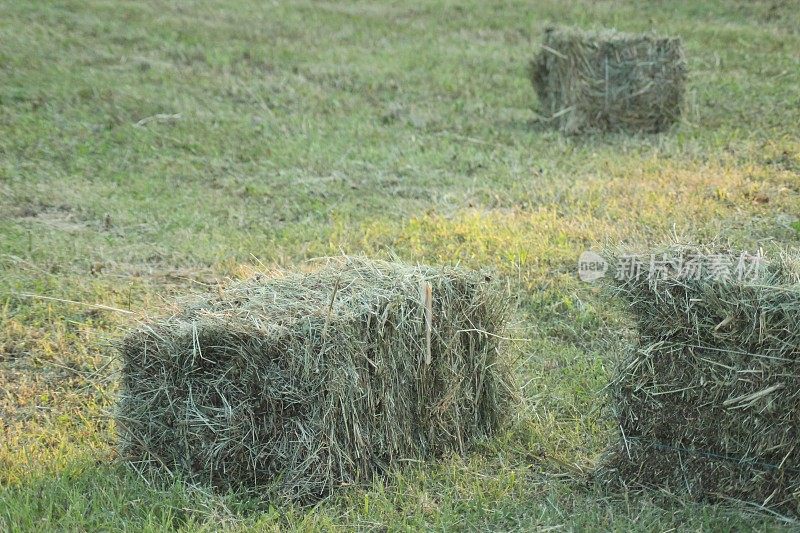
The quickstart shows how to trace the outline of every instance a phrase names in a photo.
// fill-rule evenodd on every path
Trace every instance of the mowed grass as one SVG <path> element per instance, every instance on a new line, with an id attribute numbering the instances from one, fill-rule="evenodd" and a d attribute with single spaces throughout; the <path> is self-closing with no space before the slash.
<path id="1" fill-rule="evenodd" d="M 0 530 L 323 529 L 547 529 L 557 530 L 778 529 L 797 525 L 741 504 L 699 505 L 665 494 L 610 494 L 587 483 L 587 475 L 615 434 L 602 393 L 613 362 L 631 336 L 624 310 L 575 277 L 579 252 L 606 242 L 655 243 L 675 234 L 687 239 L 719 238 L 748 251 L 774 241 L 790 248 L 800 243 L 800 14 L 790 1 L 631 2 L 390 2 L 32 1 L 1 0 L 0 8 Z M 134 321 L 165 309 L 178 297 L 208 289 L 263 265 L 298 266 L 308 258 L 345 252 L 431 263 L 493 267 L 506 276 L 519 300 L 519 381 L 525 397 L 508 431 L 468 455 L 405 469 L 370 486 L 346 488 L 312 508 L 257 502 L 183 486 L 153 487 L 116 461 L 111 418 L 119 367 L 112 345 Z M 678 34 L 685 40 L 691 73 L 685 121 L 663 135 L 562 137 L 541 123 L 525 70 L 545 26 L 552 23 Z M 105 305 L 133 313 L 109 311 L 84 304 Z"/>

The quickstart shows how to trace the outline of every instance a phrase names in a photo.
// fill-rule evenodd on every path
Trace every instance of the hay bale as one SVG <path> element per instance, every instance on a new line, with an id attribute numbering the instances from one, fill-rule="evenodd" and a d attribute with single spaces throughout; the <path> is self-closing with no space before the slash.
<path id="1" fill-rule="evenodd" d="M 588 131 L 630 131 L 659 132 L 665 130 L 681 117 L 687 73 L 681 39 L 619 33 L 615 31 L 587 32 L 566 28 L 548 28 L 545 33 L 541 50 L 530 66 L 530 77 L 540 102 L 540 112 L 562 131 L 570 134 Z"/>
<path id="2" fill-rule="evenodd" d="M 762 262 L 761 268 L 750 270 L 756 262 L 722 250 L 696 247 L 672 246 L 641 257 L 639 277 L 623 276 L 612 283 L 612 292 L 626 302 L 638 329 L 639 343 L 619 364 L 610 390 L 620 437 L 618 445 L 602 460 L 597 479 L 616 487 L 655 487 L 686 493 L 700 500 L 738 499 L 797 513 L 800 502 L 800 257 L 783 254 Z M 705 258 L 707 273 L 692 276 L 686 265 L 704 264 L 697 258 Z M 611 270 L 619 275 L 621 262 Z"/>
<path id="3" fill-rule="evenodd" d="M 477 439 L 494 433 L 502 424 L 516 395 L 502 340 L 510 310 L 506 292 L 486 274 L 454 268 L 419 267 L 357 258 L 341 258 L 309 273 L 292 273 L 242 282 L 186 308 L 179 314 L 141 326 L 126 337 L 121 348 L 124 364 L 118 418 L 121 454 L 138 467 L 177 474 L 222 489 L 257 490 L 263 495 L 311 501 L 342 485 L 368 481 L 407 461 L 431 458 L 452 451 L 463 452 Z"/>

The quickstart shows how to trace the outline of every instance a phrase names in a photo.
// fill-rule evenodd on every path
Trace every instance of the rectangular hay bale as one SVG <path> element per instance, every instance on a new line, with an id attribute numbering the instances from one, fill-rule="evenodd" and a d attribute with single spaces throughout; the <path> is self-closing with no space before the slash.
<path id="1" fill-rule="evenodd" d="M 619 442 L 601 462 L 596 478 L 615 487 L 655 487 L 688 494 L 700 500 L 742 500 L 796 514 L 800 507 L 800 257 L 784 254 L 763 262 L 760 269 L 740 279 L 736 271 L 741 265 L 741 256 L 707 248 L 674 246 L 643 257 L 640 276 L 614 280 L 612 291 L 628 305 L 639 334 L 639 344 L 619 364 L 611 386 L 613 409 L 620 432 Z M 732 275 L 713 277 L 695 276 L 687 279 L 685 266 L 704 256 L 710 265 L 729 265 Z M 668 258 L 675 270 L 654 263 L 651 258 Z"/>
<path id="2" fill-rule="evenodd" d="M 252 490 L 298 500 L 313 500 L 342 485 L 364 482 L 410 460 L 428 459 L 451 451 L 464 452 L 476 439 L 492 434 L 503 424 L 516 393 L 502 339 L 511 307 L 505 291 L 486 274 L 455 268 L 434 268 L 354 258 L 334 259 L 315 271 L 256 278 L 232 286 L 169 317 L 146 324 L 127 335 L 122 345 L 122 391 L 117 415 L 121 454 L 138 467 L 176 474 L 223 489 Z"/>
<path id="3" fill-rule="evenodd" d="M 548 28 L 545 33 L 541 50 L 530 66 L 530 77 L 540 102 L 540 112 L 564 133 L 571 134 L 592 131 L 626 131 L 659 132 L 665 130 L 680 118 L 684 100 L 687 71 L 681 39 L 627 34 L 614 31 L 586 32 L 569 28 Z"/>

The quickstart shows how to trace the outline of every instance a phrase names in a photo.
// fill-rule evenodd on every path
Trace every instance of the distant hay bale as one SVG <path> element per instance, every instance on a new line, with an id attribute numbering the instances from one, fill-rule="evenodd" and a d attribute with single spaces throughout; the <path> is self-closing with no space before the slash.
<path id="1" fill-rule="evenodd" d="M 222 489 L 257 490 L 261 495 L 309 501 L 322 496 L 339 486 L 367 481 L 399 465 L 456 451 L 463 452 L 477 439 L 494 433 L 504 422 L 516 393 L 503 340 L 510 309 L 506 291 L 486 274 L 455 268 L 436 268 L 341 257 L 308 274 L 297 272 L 242 282 L 184 309 L 180 314 L 142 326 L 127 336 L 121 349 L 124 362 L 121 400 L 118 410 L 121 455 L 143 470 L 168 472 Z"/>
<path id="2" fill-rule="evenodd" d="M 626 131 L 659 132 L 666 129 L 680 118 L 684 99 L 687 71 L 681 39 L 619 33 L 615 31 L 587 32 L 566 28 L 549 28 L 545 33 L 541 50 L 530 66 L 530 78 L 540 100 L 542 114 L 564 133 L 572 134 L 588 131 Z"/>
<path id="3" fill-rule="evenodd" d="M 618 366 L 611 388 L 613 408 L 620 434 L 619 444 L 602 460 L 596 479 L 615 487 L 658 487 L 704 500 L 743 500 L 796 513 L 800 504 L 800 257 L 778 253 L 754 269 L 758 261 L 714 248 L 672 246 L 641 257 L 639 277 L 616 276 L 612 291 L 626 302 L 636 323 L 640 342 Z M 703 257 L 708 268 L 705 275 L 690 275 L 700 262 Z M 619 275 L 622 261 L 613 270 Z"/>

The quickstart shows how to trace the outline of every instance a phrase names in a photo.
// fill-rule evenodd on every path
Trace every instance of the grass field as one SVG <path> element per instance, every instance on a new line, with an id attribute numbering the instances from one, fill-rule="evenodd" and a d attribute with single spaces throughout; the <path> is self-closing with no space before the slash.
<path id="1" fill-rule="evenodd" d="M 661 241 L 672 234 L 701 240 L 719 235 L 738 249 L 754 250 L 767 241 L 795 247 L 800 243 L 800 11 L 793 1 L 634 1 L 447 2 L 119 1 L 115 0 L 0 2 L 0 530 L 323 529 L 536 529 L 555 530 L 782 529 L 795 524 L 740 504 L 697 505 L 666 494 L 611 495 L 586 483 L 586 474 L 615 434 L 601 392 L 630 327 L 621 310 L 575 276 L 576 259 L 584 249 L 604 241 L 644 244 Z M 138 317 L 157 314 L 179 297 L 243 275 L 255 265 L 300 265 L 305 259 L 344 252 L 432 263 L 493 267 L 507 276 L 520 302 L 519 377 L 525 397 L 508 431 L 466 456 L 410 467 L 373 486 L 347 488 L 312 508 L 264 504 L 175 485 L 153 488 L 115 460 L 112 410 L 118 366 L 112 345 Z M 685 40 L 690 70 L 687 110 L 683 123 L 662 135 L 562 137 L 542 124 L 525 70 L 545 26 L 554 23 L 678 34 Z M 87 302 L 132 311 L 133 315 L 89 306 Z"/>

